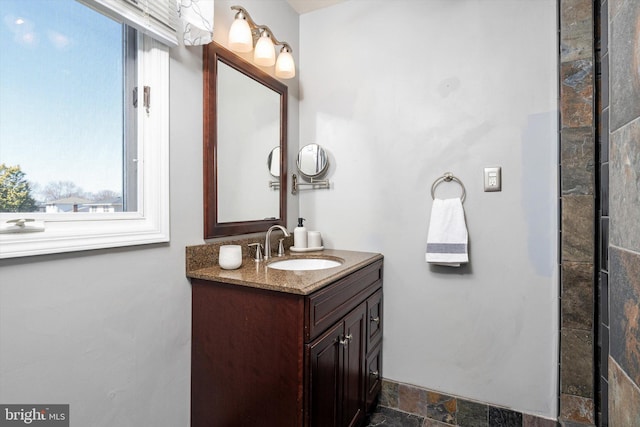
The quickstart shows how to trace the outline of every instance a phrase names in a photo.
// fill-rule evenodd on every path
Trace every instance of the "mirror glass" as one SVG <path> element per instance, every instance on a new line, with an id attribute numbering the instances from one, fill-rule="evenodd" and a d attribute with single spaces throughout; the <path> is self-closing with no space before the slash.
<path id="1" fill-rule="evenodd" d="M 297 165 L 299 172 L 303 175 L 307 177 L 313 178 L 321 176 L 327 170 L 329 163 L 327 153 L 322 147 L 317 144 L 308 144 L 301 148 L 298 154 Z"/>
<path id="2" fill-rule="evenodd" d="M 286 118 L 287 86 L 217 44 L 212 43 L 204 49 L 204 180 L 205 238 L 265 231 L 273 224 L 286 225 Z M 274 176 L 278 178 L 279 185 L 270 185 Z M 265 159 L 268 159 L 268 169 L 264 167 Z"/>
<path id="3" fill-rule="evenodd" d="M 220 62 L 218 66 L 217 95 L 217 154 L 218 158 L 217 167 L 219 182 L 217 198 L 218 214 L 218 222 L 225 223 L 237 221 L 248 221 L 265 218 L 277 218 L 279 214 L 279 190 L 270 190 L 267 184 L 271 177 L 264 169 L 264 159 L 270 154 L 274 145 L 279 143 L 279 111 L 280 95 L 224 63 Z M 279 157 L 275 163 L 279 169 Z"/>

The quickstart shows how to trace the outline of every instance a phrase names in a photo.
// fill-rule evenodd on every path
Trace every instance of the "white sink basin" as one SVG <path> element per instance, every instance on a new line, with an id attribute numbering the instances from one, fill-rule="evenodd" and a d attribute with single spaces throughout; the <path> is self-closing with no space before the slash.
<path id="1" fill-rule="evenodd" d="M 342 264 L 342 262 L 331 259 L 317 258 L 302 258 L 298 259 L 290 259 L 272 262 L 266 265 L 267 267 L 282 270 L 303 271 L 310 270 L 318 270 L 336 267 Z"/>

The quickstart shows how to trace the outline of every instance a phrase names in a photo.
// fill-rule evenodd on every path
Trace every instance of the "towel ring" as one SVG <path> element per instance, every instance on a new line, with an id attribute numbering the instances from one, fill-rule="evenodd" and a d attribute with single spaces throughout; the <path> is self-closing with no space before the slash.
<path id="1" fill-rule="evenodd" d="M 435 180 L 431 188 L 431 193 L 432 199 L 435 199 L 435 190 L 438 185 L 443 182 L 449 182 L 454 181 L 460 185 L 462 189 L 462 193 L 460 197 L 462 203 L 465 201 L 466 195 L 466 190 L 462 182 L 450 172 L 446 172 L 444 175 Z"/>

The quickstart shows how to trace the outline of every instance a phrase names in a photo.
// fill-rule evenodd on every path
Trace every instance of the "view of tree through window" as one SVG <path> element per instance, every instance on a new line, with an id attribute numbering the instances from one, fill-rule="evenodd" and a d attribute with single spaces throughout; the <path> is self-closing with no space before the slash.
<path id="1" fill-rule="evenodd" d="M 0 0 L 2 23 L 0 33 L 0 212 L 123 212 L 125 150 L 125 74 L 124 33 L 122 25 L 73 0 Z"/>

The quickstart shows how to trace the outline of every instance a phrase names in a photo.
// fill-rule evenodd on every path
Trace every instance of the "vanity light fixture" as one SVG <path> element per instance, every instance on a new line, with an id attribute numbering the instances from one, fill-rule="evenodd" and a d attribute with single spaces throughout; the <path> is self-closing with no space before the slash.
<path id="1" fill-rule="evenodd" d="M 255 47 L 254 56 L 254 62 L 258 65 L 267 67 L 274 65 L 276 61 L 275 54 L 275 47 L 273 42 L 269 34 L 266 30 L 262 30 L 262 33 L 257 42 Z"/>
<path id="2" fill-rule="evenodd" d="M 228 38 L 229 48 L 234 51 L 243 53 L 250 52 L 253 48 L 253 39 L 251 30 L 247 21 L 242 11 L 239 11 L 236 16 L 230 28 Z"/>
<path id="3" fill-rule="evenodd" d="M 281 78 L 286 79 L 295 77 L 295 65 L 294 60 L 289 47 L 287 46 L 283 46 L 277 59 L 276 64 L 276 75 Z"/>
<path id="4" fill-rule="evenodd" d="M 287 79 L 295 77 L 295 63 L 291 54 L 292 50 L 291 46 L 286 42 L 277 40 L 273 33 L 268 26 L 256 24 L 245 9 L 239 6 L 231 6 L 231 9 L 237 11 L 229 32 L 228 40 L 229 48 L 233 51 L 243 53 L 247 53 L 253 50 L 255 42 L 255 48 L 253 60 L 256 64 L 265 67 L 269 67 L 275 65 L 275 75 L 280 78 Z M 282 46 L 276 62 L 275 51 L 275 45 Z"/>

